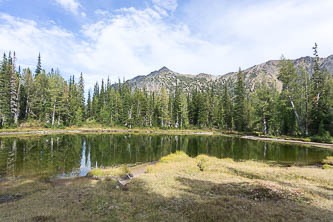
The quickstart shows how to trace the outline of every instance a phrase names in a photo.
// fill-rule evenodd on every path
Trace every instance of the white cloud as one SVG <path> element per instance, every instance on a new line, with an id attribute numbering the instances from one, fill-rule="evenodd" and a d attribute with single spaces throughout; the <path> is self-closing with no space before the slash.
<path id="1" fill-rule="evenodd" d="M 217 74 L 222 74 L 232 71 L 237 71 L 238 67 L 246 68 L 270 59 L 278 59 L 282 53 L 291 59 L 312 54 L 311 48 L 315 41 L 319 43 L 319 51 L 321 56 L 326 56 L 333 53 L 333 46 L 331 42 L 333 35 L 332 23 L 333 19 L 333 2 L 321 0 L 315 2 L 307 0 L 283 1 L 283 0 L 252 4 L 232 4 L 226 1 L 211 0 L 209 6 L 206 1 L 192 0 L 190 4 L 184 6 L 181 10 L 186 18 L 173 23 L 169 22 L 168 11 L 176 8 L 158 5 L 158 1 L 154 1 L 154 5 L 141 10 L 134 8 L 124 8 L 112 13 L 100 10 L 94 11 L 100 20 L 92 24 L 83 25 L 80 33 L 73 33 L 59 27 L 52 23 L 46 28 L 34 21 L 16 18 L 5 14 L 0 14 L 0 51 L 16 50 L 19 64 L 35 66 L 38 53 L 41 51 L 43 66 L 47 68 L 58 67 L 66 74 L 73 74 L 77 75 L 82 71 L 86 80 L 88 88 L 92 88 L 94 82 L 109 75 L 112 81 L 124 78 L 128 79 L 138 75 L 146 74 L 163 66 L 167 66 L 175 71 L 194 74 L 202 72 Z"/>
<path id="2" fill-rule="evenodd" d="M 231 3 L 227 1 L 215 0 L 211 0 L 207 5 L 207 1 L 193 0 L 184 7 L 185 13 L 184 18 L 186 23 L 191 24 L 190 28 L 204 39 L 208 39 L 217 44 L 226 44 L 231 47 L 231 51 L 225 63 L 225 57 L 221 60 L 224 67 L 229 71 L 237 69 L 237 66 L 247 67 L 271 59 L 279 59 L 281 54 L 285 54 L 288 58 L 297 58 L 303 56 L 312 55 L 312 47 L 316 41 L 319 45 L 319 51 L 321 56 L 327 56 L 333 53 L 333 46 L 330 41 L 333 37 L 333 16 L 332 12 L 333 8 L 333 1 L 325 0 L 319 0 L 315 1 L 307 0 L 295 0 L 291 1 L 285 0 L 259 1 L 242 1 L 238 3 Z"/>
<path id="3" fill-rule="evenodd" d="M 161 8 L 162 8 L 173 11 L 177 9 L 178 5 L 177 0 L 152 0 L 152 3 Z"/>
<path id="4" fill-rule="evenodd" d="M 80 14 L 79 13 L 79 9 L 82 7 L 80 3 L 76 0 L 56 0 L 57 3 L 61 5 L 64 9 L 76 15 Z M 81 13 L 82 16 L 85 16 L 85 13 Z"/>
<path id="5" fill-rule="evenodd" d="M 182 72 L 189 72 L 204 71 L 206 66 L 213 66 L 219 63 L 219 54 L 226 54 L 228 51 L 228 47 L 220 45 L 214 45 L 208 42 L 194 37 L 185 24 L 177 24 L 173 25 L 165 23 L 162 15 L 155 10 L 150 8 L 143 10 L 138 10 L 134 8 L 118 9 L 119 14 L 107 19 L 91 25 L 86 25 L 82 31 L 85 36 L 90 38 L 91 40 L 86 52 L 79 53 L 77 56 L 78 60 L 92 73 L 98 71 L 99 75 L 107 70 L 113 73 L 115 78 L 119 76 L 133 77 L 139 74 L 146 74 L 165 65 L 172 69 Z M 97 75 L 92 78 L 97 78 Z"/>
<path id="6" fill-rule="evenodd" d="M 0 52 L 16 51 L 18 65 L 22 65 L 23 68 L 30 67 L 34 70 L 36 63 L 38 54 L 40 51 L 42 58 L 42 63 L 43 67 L 49 69 L 52 67 L 59 67 L 67 73 L 76 74 L 78 73 L 78 67 L 71 66 L 72 56 L 71 52 L 76 51 L 80 46 L 76 43 L 74 35 L 72 33 L 53 25 L 46 27 L 38 25 L 35 21 L 24 19 L 22 19 L 4 14 L 0 14 Z"/>

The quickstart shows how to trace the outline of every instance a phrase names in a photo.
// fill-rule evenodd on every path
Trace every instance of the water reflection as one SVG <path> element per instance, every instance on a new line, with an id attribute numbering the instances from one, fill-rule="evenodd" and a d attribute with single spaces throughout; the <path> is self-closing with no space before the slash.
<path id="1" fill-rule="evenodd" d="M 90 151 L 90 145 L 87 152 L 87 159 L 86 156 L 86 141 L 84 140 L 82 144 L 82 153 L 81 158 L 80 171 L 79 176 L 85 176 L 91 169 Z"/>
<path id="2" fill-rule="evenodd" d="M 93 167 L 105 167 L 128 163 L 148 162 L 156 160 L 164 156 L 177 150 L 181 150 L 194 157 L 200 154 L 206 154 L 220 158 L 232 158 L 235 160 L 248 160 L 246 159 L 269 161 L 276 161 L 282 163 L 289 163 L 310 164 L 319 162 L 328 155 L 333 155 L 333 151 L 322 149 L 275 143 L 271 143 L 234 138 L 217 136 L 183 136 L 161 135 L 121 135 L 117 134 L 111 135 L 101 134 L 103 135 L 53 135 L 38 137 L 16 138 L 0 138 L 0 177 L 7 176 L 29 176 L 39 174 L 45 174 L 53 176 L 84 176 Z"/>

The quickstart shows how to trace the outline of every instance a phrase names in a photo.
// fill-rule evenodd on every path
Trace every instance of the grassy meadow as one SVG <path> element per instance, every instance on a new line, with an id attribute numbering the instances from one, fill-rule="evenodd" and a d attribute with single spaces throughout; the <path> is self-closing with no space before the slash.
<path id="1" fill-rule="evenodd" d="M 92 170 L 87 177 L 61 179 L 39 178 L 29 178 L 3 179 L 0 183 L 0 209 L 1 221 L 333 221 L 333 169 L 329 168 L 325 169 L 314 166 L 284 166 L 273 163 L 267 163 L 250 161 L 236 162 L 230 159 L 219 159 L 202 155 L 195 158 L 188 157 L 185 153 L 178 152 L 164 157 L 157 163 L 144 166 L 144 170 L 124 166 L 117 168 Z M 124 186 L 119 183 L 117 177 L 132 171 L 135 178 Z M 328 159 L 326 164 L 330 164 L 332 159 Z"/>

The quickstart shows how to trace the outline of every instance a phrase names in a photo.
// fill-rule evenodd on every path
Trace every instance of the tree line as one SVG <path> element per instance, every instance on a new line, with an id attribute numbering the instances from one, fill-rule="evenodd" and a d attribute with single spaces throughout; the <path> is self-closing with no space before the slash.
<path id="1" fill-rule="evenodd" d="M 211 86 L 204 90 L 198 88 L 189 92 L 183 92 L 181 86 L 176 86 L 175 91 L 170 92 L 163 88 L 158 92 L 152 92 L 132 86 L 125 82 L 116 84 L 112 84 L 109 79 L 100 83 L 96 83 L 93 90 L 87 92 L 89 97 L 85 98 L 84 80 L 81 72 L 77 82 L 73 76 L 67 81 L 61 76 L 58 69 L 47 72 L 42 68 L 40 54 L 34 73 L 28 68 L 22 70 L 15 66 L 16 54 L 3 55 L 0 73 L 0 128 L 19 126 L 20 123 L 35 121 L 46 127 L 62 127 L 76 125 L 82 125 L 96 122 L 107 126 L 144 127 L 179 128 L 217 128 L 221 129 L 251 132 L 255 131 L 273 135 L 287 135 L 318 136 L 329 139 L 333 132 L 333 79 L 329 71 L 320 69 L 320 63 L 316 44 L 313 49 L 315 58 L 311 73 L 306 71 L 305 66 L 295 67 L 292 61 L 282 58 L 278 78 L 282 83 L 282 91 L 277 90 L 276 84 L 263 79 L 253 92 L 246 88 L 243 71 L 239 70 L 236 82 L 227 81 L 220 87 Z"/>

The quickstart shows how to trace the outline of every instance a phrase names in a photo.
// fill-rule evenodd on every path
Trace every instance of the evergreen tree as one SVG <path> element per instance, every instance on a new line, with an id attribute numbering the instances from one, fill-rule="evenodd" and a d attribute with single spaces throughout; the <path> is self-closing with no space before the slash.
<path id="1" fill-rule="evenodd" d="M 302 134 L 303 133 L 305 132 L 304 129 L 300 115 L 298 114 L 299 112 L 296 106 L 296 101 L 298 101 L 300 97 L 298 90 L 297 75 L 296 70 L 293 64 L 290 60 L 286 60 L 283 56 L 282 58 L 280 71 L 278 77 L 278 78 L 282 83 L 283 85 L 281 95 L 281 101 L 284 101 L 283 105 L 285 106 L 284 110 L 290 110 L 287 112 L 283 111 L 282 115 L 286 115 L 290 111 L 292 111 L 294 116 L 297 121 L 298 126 Z M 289 121 L 291 118 L 286 117 L 288 118 L 284 118 L 285 121 L 288 121 L 284 124 L 292 123 L 294 123 Z M 293 125 L 290 129 L 294 129 Z M 292 133 L 294 132 L 290 132 L 288 133 Z"/>
<path id="2" fill-rule="evenodd" d="M 161 127 L 168 127 L 170 122 L 169 111 L 169 98 L 166 91 L 165 87 L 162 87 L 158 105 L 159 114 L 159 118 Z"/>
<path id="3" fill-rule="evenodd" d="M 245 103 L 245 87 L 243 78 L 243 74 L 240 68 L 239 71 L 237 74 L 237 80 L 235 89 L 234 108 L 234 114 L 233 121 L 234 119 L 235 129 L 238 131 L 244 131 L 245 129 L 245 108 L 246 110 Z"/>
<path id="4" fill-rule="evenodd" d="M 188 107 L 187 98 L 185 94 L 183 93 L 181 93 L 180 96 L 180 117 L 179 115 L 180 121 L 180 128 L 185 128 L 187 127 L 189 123 L 188 114 Z"/>
<path id="5" fill-rule="evenodd" d="M 84 81 L 82 72 L 81 72 L 79 80 L 78 89 L 78 98 L 80 105 L 79 104 L 82 114 L 82 118 L 85 118 L 85 101 L 84 92 L 85 94 L 84 87 Z"/>
<path id="6" fill-rule="evenodd" d="M 311 79 L 311 107 L 310 118 L 311 120 L 309 129 L 310 128 L 312 135 L 317 134 L 319 130 L 319 126 L 321 122 L 325 122 L 325 118 L 327 117 L 329 108 L 329 101 L 328 97 L 329 93 L 329 87 L 327 83 L 329 82 L 329 77 L 328 73 L 320 69 L 318 52 L 317 51 L 317 45 L 317 44 L 313 47 L 315 59 L 313 69 L 313 73 Z"/>
<path id="7" fill-rule="evenodd" d="M 1 127 L 10 125 L 11 118 L 10 101 L 10 68 L 9 66 L 7 57 L 5 53 L 4 53 L 1 65 L 0 74 L 0 125 Z"/>
<path id="8" fill-rule="evenodd" d="M 15 53 L 14 51 L 14 57 L 9 59 L 9 64 L 10 84 L 10 100 L 11 114 L 14 124 L 17 125 L 20 112 L 19 102 L 20 90 L 21 85 L 20 80 L 15 68 L 15 62 L 16 58 Z"/>
<path id="9" fill-rule="evenodd" d="M 223 98 L 222 106 L 223 110 L 222 113 L 223 125 L 225 129 L 231 130 L 232 128 L 232 121 L 233 111 L 232 102 L 229 93 L 227 85 L 227 83 L 225 83 L 223 87 L 223 93 L 222 100 Z"/>
<path id="10" fill-rule="evenodd" d="M 35 78 L 41 73 L 42 69 L 41 62 L 41 57 L 39 52 L 38 59 L 35 72 Z"/>
<path id="11" fill-rule="evenodd" d="M 269 133 L 273 127 L 271 126 L 272 120 L 273 115 L 274 117 L 274 109 L 275 95 L 277 92 L 275 88 L 276 87 L 269 86 L 265 79 L 257 88 L 255 93 L 254 96 L 254 103 L 256 119 L 257 129 L 261 130 L 265 135 Z"/>
<path id="12" fill-rule="evenodd" d="M 208 104 L 209 100 L 208 98 L 208 94 L 204 93 L 199 93 L 197 96 L 197 103 L 198 121 L 198 126 L 201 127 L 207 127 L 208 125 Z"/>
<path id="13" fill-rule="evenodd" d="M 89 118 L 92 116 L 92 111 L 91 96 L 91 92 L 89 89 L 88 93 L 87 106 L 86 117 Z"/>

